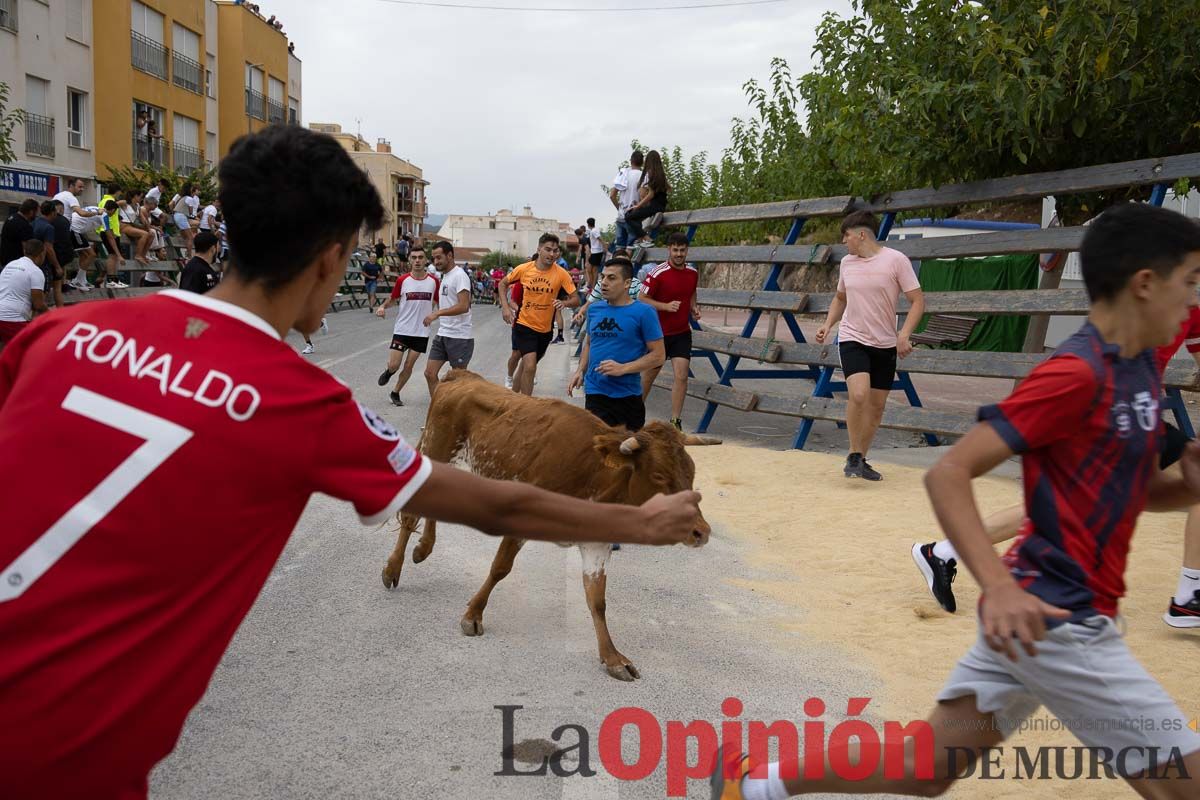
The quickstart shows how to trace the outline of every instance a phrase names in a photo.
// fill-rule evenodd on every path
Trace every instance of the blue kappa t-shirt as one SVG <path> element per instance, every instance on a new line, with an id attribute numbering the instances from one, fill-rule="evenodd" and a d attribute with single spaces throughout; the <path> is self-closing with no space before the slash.
<path id="1" fill-rule="evenodd" d="M 647 304 L 636 301 L 624 306 L 612 306 L 602 299 L 592 303 L 588 308 L 589 361 L 585 375 L 585 393 L 618 398 L 641 395 L 641 379 L 639 374 L 608 376 L 595 371 L 595 367 L 605 360 L 627 363 L 642 357 L 648 352 L 648 343 L 663 339 L 657 312 Z"/>

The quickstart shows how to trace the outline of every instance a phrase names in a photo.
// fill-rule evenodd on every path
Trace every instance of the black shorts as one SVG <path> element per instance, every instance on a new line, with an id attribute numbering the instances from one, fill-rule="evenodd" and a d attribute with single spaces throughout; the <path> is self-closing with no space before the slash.
<path id="1" fill-rule="evenodd" d="M 870 373 L 870 388 L 881 390 L 891 390 L 895 377 L 897 361 L 897 351 L 896 347 L 886 348 L 876 348 L 853 341 L 839 342 L 840 359 L 842 370 L 845 377 L 860 373 Z"/>
<path id="2" fill-rule="evenodd" d="M 79 251 L 91 250 L 98 253 L 100 252 L 100 244 L 88 240 L 85 235 L 72 231 L 71 234 L 77 253 Z"/>
<path id="3" fill-rule="evenodd" d="M 513 350 L 522 354 L 535 353 L 538 361 L 543 358 L 550 344 L 552 337 L 552 332 L 541 333 L 515 322 L 512 327 L 511 341 Z"/>
<path id="4" fill-rule="evenodd" d="M 1184 450 L 1191 440 L 1179 430 L 1169 423 L 1164 422 L 1163 448 L 1160 454 L 1159 470 L 1165 470 L 1181 458 Z"/>
<path id="5" fill-rule="evenodd" d="M 681 358 L 690 359 L 692 348 L 692 331 L 690 329 L 683 333 L 677 334 L 665 335 L 663 339 L 666 359 Z"/>
<path id="6" fill-rule="evenodd" d="M 585 409 L 607 424 L 614 427 L 623 426 L 632 432 L 640 430 L 645 425 L 645 405 L 641 395 L 635 395 L 617 398 L 596 394 L 587 394 L 585 398 Z"/>
<path id="7" fill-rule="evenodd" d="M 596 253 L 590 253 L 587 264 L 598 267 L 602 267 L 604 262 L 604 251 Z"/>
<path id="8" fill-rule="evenodd" d="M 394 334 L 389 349 L 399 351 L 411 350 L 423 354 L 427 352 L 428 341 L 428 337 L 413 336 L 398 334 Z"/>

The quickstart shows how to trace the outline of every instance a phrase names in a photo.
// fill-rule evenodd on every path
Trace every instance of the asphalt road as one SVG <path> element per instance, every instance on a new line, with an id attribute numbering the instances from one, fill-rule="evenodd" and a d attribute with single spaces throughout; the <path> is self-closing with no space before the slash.
<path id="1" fill-rule="evenodd" d="M 607 773 L 598 756 L 601 721 L 617 708 L 636 705 L 651 712 L 665 731 L 668 720 L 722 722 L 721 700 L 734 695 L 746 705 L 740 719 L 803 721 L 802 701 L 820 696 L 836 714 L 848 697 L 869 694 L 874 681 L 844 654 L 810 645 L 778 624 L 796 613 L 749 589 L 734 587 L 727 578 L 780 578 L 747 565 L 745 547 L 718 529 L 703 550 L 627 547 L 613 556 L 608 569 L 607 615 L 616 645 L 640 668 L 642 680 L 626 684 L 609 677 L 598 661 L 593 630 L 584 600 L 578 551 L 537 542 L 525 546 L 511 575 L 493 594 L 479 639 L 462 636 L 457 620 L 486 573 L 498 541 L 462 527 L 441 526 L 436 551 L 422 564 L 407 563 L 397 590 L 384 590 L 379 573 L 395 541 L 392 527 L 363 529 L 349 505 L 316 495 L 173 752 L 152 774 L 153 798 L 461 798 L 599 800 L 667 797 L 664 763 L 642 781 L 619 781 Z M 385 361 L 391 325 L 361 310 L 330 315 L 330 334 L 316 334 L 314 358 L 415 442 L 427 410 L 428 394 L 419 373 L 404 391 L 406 407 L 392 407 L 375 380 Z M 579 725 L 589 738 L 587 765 L 574 752 L 561 762 L 566 773 L 590 765 L 594 777 L 502 776 L 503 714 L 495 706 L 514 706 L 512 740 L 518 756 L 536 762 L 559 725 Z M 500 382 L 508 352 L 508 332 L 494 307 L 477 305 L 474 370 Z M 553 346 L 542 366 L 537 394 L 562 396 L 569 369 L 570 346 Z M 628 729 L 622 745 L 627 763 L 637 760 L 636 738 Z M 666 397 L 656 392 L 650 416 L 666 417 Z M 709 797 L 702 781 L 690 781 L 688 797 Z M 572 747 L 581 735 L 575 728 L 562 733 L 561 747 Z M 532 770 L 531 764 L 514 761 L 516 770 Z"/>

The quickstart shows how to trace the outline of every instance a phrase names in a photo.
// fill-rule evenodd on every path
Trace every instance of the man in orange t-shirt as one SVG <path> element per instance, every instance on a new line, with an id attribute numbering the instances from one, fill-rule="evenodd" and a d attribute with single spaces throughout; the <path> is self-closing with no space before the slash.
<path id="1" fill-rule="evenodd" d="M 579 304 L 579 298 L 569 273 L 555 262 L 561 253 L 559 237 L 551 233 L 544 233 L 539 240 L 536 260 L 516 266 L 501 282 L 499 294 L 504 322 L 512 326 L 512 351 L 520 356 L 520 366 L 514 377 L 514 390 L 531 396 L 538 362 L 542 359 L 551 341 L 553 321 L 556 313 L 564 308 L 576 308 Z M 515 315 L 509 298 L 508 286 L 519 283 L 523 291 L 521 305 Z"/>

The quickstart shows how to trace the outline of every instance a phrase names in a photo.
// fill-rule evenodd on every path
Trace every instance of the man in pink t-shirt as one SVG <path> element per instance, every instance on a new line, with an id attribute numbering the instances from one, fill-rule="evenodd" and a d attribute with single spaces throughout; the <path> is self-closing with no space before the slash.
<path id="1" fill-rule="evenodd" d="M 909 259 L 898 251 L 883 246 L 875 239 L 879 221 L 870 212 L 856 211 L 847 216 L 841 224 L 842 240 L 849 252 L 841 262 L 836 296 L 831 303 L 825 322 L 816 335 L 817 343 L 825 343 L 833 326 L 842 322 L 838 338 L 842 370 L 845 376 L 849 398 L 846 420 L 850 443 L 849 454 L 843 471 L 846 477 L 878 481 L 883 477 L 867 463 L 866 456 L 880 422 L 895 377 L 897 357 L 905 358 L 911 351 L 910 335 L 924 313 L 923 293 Z M 896 330 L 896 307 L 900 293 L 910 300 L 911 310 L 899 335 Z"/>

